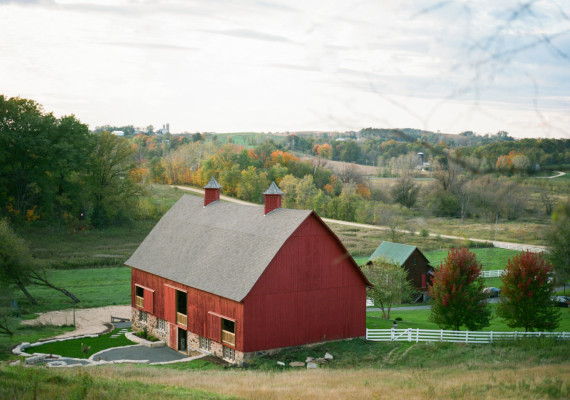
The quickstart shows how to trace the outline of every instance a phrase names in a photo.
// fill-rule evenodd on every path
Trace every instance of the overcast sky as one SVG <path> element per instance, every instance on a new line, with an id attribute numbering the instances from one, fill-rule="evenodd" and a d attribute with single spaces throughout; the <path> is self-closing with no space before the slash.
<path id="1" fill-rule="evenodd" d="M 410 0 L 331 1 L 317 0 L 0 0 L 0 94 L 33 99 L 58 116 L 73 114 L 92 128 L 104 124 L 160 127 L 168 121 L 172 132 L 231 132 L 246 131 L 357 130 L 367 127 L 392 128 L 416 128 L 455 134 L 469 129 L 481 135 L 504 130 L 516 137 L 570 137 L 570 0 L 468 0 L 464 1 Z"/>

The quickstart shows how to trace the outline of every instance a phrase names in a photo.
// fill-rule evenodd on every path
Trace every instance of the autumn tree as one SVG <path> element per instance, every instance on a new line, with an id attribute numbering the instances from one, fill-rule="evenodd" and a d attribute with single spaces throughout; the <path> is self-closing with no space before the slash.
<path id="1" fill-rule="evenodd" d="M 513 328 L 522 327 L 525 331 L 544 330 L 551 331 L 557 327 L 559 323 L 560 313 L 553 305 L 551 298 L 554 292 L 553 284 L 549 280 L 549 275 L 552 271 L 552 266 L 543 258 L 542 254 L 531 253 L 527 251 L 510 258 L 505 269 L 505 274 L 501 278 L 502 283 L 500 304 L 497 309 L 497 314 L 506 320 L 508 326 Z"/>
<path id="2" fill-rule="evenodd" d="M 453 328 L 458 331 L 462 325 L 469 330 L 477 330 L 489 326 L 491 314 L 486 301 L 487 296 L 483 292 L 484 280 L 479 276 L 482 268 L 475 255 L 466 248 L 449 250 L 448 254 L 435 273 L 432 283 L 428 285 L 428 292 L 432 300 L 431 313 L 429 319 L 443 329 Z"/>
<path id="3" fill-rule="evenodd" d="M 368 265 L 363 267 L 363 271 L 367 278 L 374 287 L 368 289 L 368 296 L 371 297 L 376 305 L 380 306 L 382 313 L 382 318 L 390 319 L 390 313 L 392 305 L 410 296 L 412 292 L 412 286 L 407 277 L 408 273 L 404 268 L 396 264 L 387 262 L 382 257 L 371 261 Z"/>

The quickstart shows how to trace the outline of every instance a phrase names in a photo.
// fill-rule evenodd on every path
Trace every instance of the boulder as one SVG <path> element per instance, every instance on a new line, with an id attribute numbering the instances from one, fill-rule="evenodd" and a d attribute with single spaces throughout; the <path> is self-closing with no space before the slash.
<path id="1" fill-rule="evenodd" d="M 277 364 L 281 366 L 285 366 L 286 364 L 284 362 L 278 361 Z"/>
<path id="2" fill-rule="evenodd" d="M 305 362 L 308 363 L 314 361 L 314 358 L 312 357 L 307 357 Z"/>
<path id="3" fill-rule="evenodd" d="M 312 362 L 308 362 L 307 365 L 307 369 L 314 369 L 318 368 L 318 365 L 316 363 Z"/>
<path id="4" fill-rule="evenodd" d="M 292 367 L 301 367 L 305 366 L 305 363 L 304 362 L 300 362 L 296 361 L 297 362 L 290 362 L 289 366 L 290 365 Z"/>
<path id="5" fill-rule="evenodd" d="M 333 360 L 333 356 L 329 353 L 327 352 L 324 356 L 325 359 L 328 360 Z"/>

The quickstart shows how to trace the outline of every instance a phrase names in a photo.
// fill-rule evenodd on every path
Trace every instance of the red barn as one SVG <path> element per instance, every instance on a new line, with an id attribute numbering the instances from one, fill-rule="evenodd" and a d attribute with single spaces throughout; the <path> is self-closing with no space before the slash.
<path id="1" fill-rule="evenodd" d="M 134 329 L 143 329 L 167 341 L 170 347 L 185 352 L 193 348 L 201 348 L 233 362 L 241 362 L 250 355 L 292 346 L 364 336 L 366 289 L 369 283 L 341 242 L 314 211 L 280 208 L 282 191 L 273 183 L 265 193 L 265 208 L 218 201 L 220 187 L 213 177 L 206 187 L 205 199 L 185 195 L 166 213 L 126 263 L 132 270 L 132 324 Z"/>

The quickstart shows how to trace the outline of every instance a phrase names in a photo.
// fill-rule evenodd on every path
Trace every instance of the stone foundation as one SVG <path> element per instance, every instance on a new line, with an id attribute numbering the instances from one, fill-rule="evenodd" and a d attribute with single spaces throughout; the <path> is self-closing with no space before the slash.
<path id="1" fill-rule="evenodd" d="M 169 331 L 168 333 L 169 326 L 168 322 L 165 325 L 165 330 L 158 330 L 158 318 L 154 315 L 147 312 L 147 321 L 145 322 L 140 320 L 140 310 L 132 306 L 131 313 L 131 327 L 133 331 L 141 331 L 146 329 L 148 334 L 162 341 L 169 342 Z"/>

